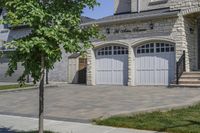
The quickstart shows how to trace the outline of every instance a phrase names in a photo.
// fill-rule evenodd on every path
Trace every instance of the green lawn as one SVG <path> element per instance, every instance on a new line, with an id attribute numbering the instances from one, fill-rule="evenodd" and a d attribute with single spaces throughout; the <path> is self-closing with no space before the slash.
<path id="1" fill-rule="evenodd" d="M 19 84 L 14 84 L 16 85 L 0 85 L 0 90 L 5 90 L 14 89 L 18 89 L 28 87 L 34 86 L 32 85 L 23 85 L 21 88 Z"/>
<path id="2" fill-rule="evenodd" d="M 131 128 L 138 129 L 151 130 L 163 132 L 176 133 L 200 133 L 200 104 L 197 105 L 183 109 L 172 110 L 167 112 L 155 112 L 151 113 L 141 114 L 130 116 L 119 116 L 113 117 L 103 120 L 95 120 L 95 122 L 99 125 L 104 125 L 118 127 Z"/>

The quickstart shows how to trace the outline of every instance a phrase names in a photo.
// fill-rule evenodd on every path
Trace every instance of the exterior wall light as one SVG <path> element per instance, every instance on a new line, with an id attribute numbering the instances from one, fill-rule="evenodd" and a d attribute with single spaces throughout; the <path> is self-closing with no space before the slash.
<path id="1" fill-rule="evenodd" d="M 154 24 L 151 22 L 149 26 L 152 31 L 154 28 Z"/>
<path id="2" fill-rule="evenodd" d="M 189 29 L 189 30 L 192 35 L 194 33 L 194 29 L 192 28 Z"/>
<path id="3" fill-rule="evenodd" d="M 106 33 L 109 34 L 110 34 L 110 28 L 106 28 Z"/>

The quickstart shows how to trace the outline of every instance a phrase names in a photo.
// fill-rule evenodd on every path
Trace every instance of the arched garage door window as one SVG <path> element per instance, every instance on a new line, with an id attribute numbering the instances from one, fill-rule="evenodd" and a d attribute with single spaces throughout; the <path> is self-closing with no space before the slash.
<path id="1" fill-rule="evenodd" d="M 170 52 L 174 52 L 175 50 L 175 48 L 173 44 L 165 43 L 147 43 L 147 44 L 140 46 L 137 48 L 137 54 L 150 54 L 155 52 L 156 53 L 161 53 Z"/>
<path id="2" fill-rule="evenodd" d="M 154 42 L 150 43 L 146 43 L 137 47 L 136 50 L 136 63 L 135 61 L 136 69 L 136 85 L 168 85 L 174 80 L 175 74 L 175 46 L 172 44 L 164 42 Z"/>
<path id="3" fill-rule="evenodd" d="M 101 47 L 98 51 L 97 49 L 97 56 L 101 56 L 114 55 L 124 55 L 128 54 L 128 48 L 120 46 L 107 46 L 102 48 Z"/>
<path id="4" fill-rule="evenodd" d="M 100 84 L 117 85 L 126 85 L 128 81 L 128 48 L 123 46 L 114 45 L 110 46 L 106 46 L 96 50 L 96 84 Z"/>

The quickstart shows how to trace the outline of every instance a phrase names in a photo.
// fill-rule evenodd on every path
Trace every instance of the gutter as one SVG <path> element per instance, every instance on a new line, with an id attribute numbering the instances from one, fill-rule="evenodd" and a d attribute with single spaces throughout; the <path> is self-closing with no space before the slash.
<path id="1" fill-rule="evenodd" d="M 140 13 L 140 0 L 137 0 L 137 12 Z"/>
<path id="2" fill-rule="evenodd" d="M 174 11 L 176 12 L 170 12 L 159 14 L 146 15 L 142 16 L 136 16 L 125 18 L 116 18 L 112 20 L 109 20 L 95 21 L 87 23 L 81 24 L 81 26 L 89 26 L 94 24 L 101 25 L 116 23 L 127 22 L 134 21 L 138 21 L 150 19 L 162 18 L 171 17 L 178 17 L 179 12 L 180 13 L 179 11 Z"/>

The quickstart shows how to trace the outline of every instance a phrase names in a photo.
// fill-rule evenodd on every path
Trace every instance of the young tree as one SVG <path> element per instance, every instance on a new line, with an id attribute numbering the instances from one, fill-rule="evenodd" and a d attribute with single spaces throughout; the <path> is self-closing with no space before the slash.
<path id="1" fill-rule="evenodd" d="M 62 48 L 67 52 L 71 53 L 76 52 L 83 52 L 87 50 L 91 45 L 91 38 L 95 38 L 98 37 L 98 31 L 96 27 L 97 26 L 83 27 L 80 26 L 81 20 L 81 15 L 84 8 L 87 7 L 92 8 L 99 4 L 94 0 L 1 0 L 0 8 L 4 8 L 7 12 L 2 23 L 9 24 L 13 27 L 24 25 L 28 26 L 32 30 L 31 34 L 23 38 L 15 40 L 11 42 L 7 43 L 7 46 L 16 50 L 10 54 L 9 68 L 7 72 L 8 75 L 12 75 L 15 71 L 17 67 L 17 63 L 20 62 L 24 68 L 24 71 L 22 75 L 19 79 L 20 83 L 24 83 L 28 74 L 33 78 L 34 83 L 39 82 L 39 133 L 43 133 L 44 104 L 44 81 L 45 69 L 48 70 L 53 69 L 54 63 L 61 60 Z"/>

